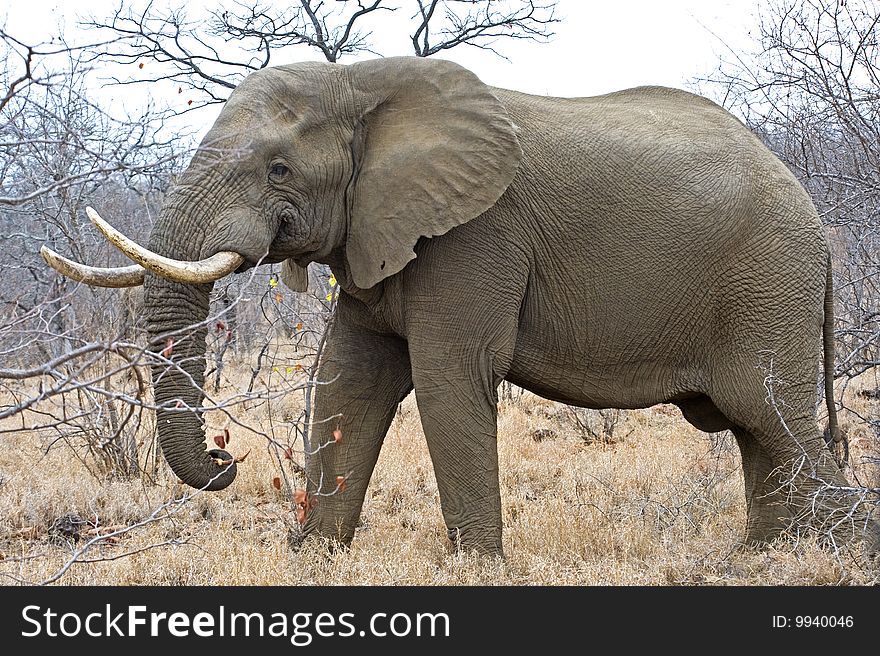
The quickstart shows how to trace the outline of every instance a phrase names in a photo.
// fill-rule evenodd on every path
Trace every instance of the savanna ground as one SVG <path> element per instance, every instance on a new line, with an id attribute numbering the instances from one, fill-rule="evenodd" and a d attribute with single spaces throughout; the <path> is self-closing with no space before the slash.
<path id="1" fill-rule="evenodd" d="M 95 475 L 82 441 L 42 429 L 0 433 L 0 571 L 4 583 L 47 581 L 56 577 L 60 585 L 272 585 L 325 584 L 458 585 L 607 585 L 804 585 L 877 583 L 878 573 L 866 570 L 851 554 L 821 548 L 814 539 L 785 540 L 759 551 L 741 546 L 745 522 L 745 505 L 739 452 L 730 433 L 707 435 L 687 425 L 673 405 L 621 413 L 612 431 L 606 431 L 599 413 L 573 410 L 526 393 L 505 394 L 499 408 L 499 451 L 506 558 L 504 562 L 455 553 L 446 538 L 434 476 L 412 394 L 404 401 L 390 430 L 368 490 L 360 527 L 350 549 L 333 553 L 310 541 L 297 550 L 299 530 L 291 490 L 302 485 L 295 472 L 302 452 L 283 457 L 291 419 L 298 415 L 302 394 L 296 391 L 272 402 L 248 402 L 232 408 L 233 417 L 277 439 L 283 448 L 272 446 L 264 436 L 245 431 L 219 412 L 209 418 L 209 437 L 230 425 L 229 450 L 238 456 L 248 453 L 233 486 L 217 493 L 199 493 L 184 503 L 173 502 L 194 491 L 183 487 L 160 461 L 156 476 L 125 479 Z M 878 487 L 878 469 L 864 460 L 880 451 L 865 427 L 844 417 L 860 483 Z M 245 359 L 227 367 L 224 387 L 230 395 L 248 383 L 252 361 Z M 861 394 L 857 384 L 847 391 L 848 403 L 864 416 L 877 416 L 880 401 Z M 30 412 L 3 421 L 0 431 L 39 423 L 46 415 Z M 140 431 L 143 467 L 149 469 L 150 421 Z M 274 368 L 274 379 L 302 376 L 297 370 Z M 71 557 L 91 541 L 92 545 L 71 564 Z M 877 387 L 872 377 L 862 387 Z M 600 439 L 588 435 L 587 424 Z"/>

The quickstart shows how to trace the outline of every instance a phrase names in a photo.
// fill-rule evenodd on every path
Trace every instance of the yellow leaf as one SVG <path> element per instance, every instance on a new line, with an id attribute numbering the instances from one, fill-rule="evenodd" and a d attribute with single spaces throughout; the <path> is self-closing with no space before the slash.
<path id="1" fill-rule="evenodd" d="M 278 372 L 278 368 L 276 367 L 272 367 L 272 371 L 277 373 Z"/>
<path id="2" fill-rule="evenodd" d="M 272 289 L 273 288 L 277 287 L 278 283 L 278 279 L 273 276 L 269 281 L 269 285 Z"/>
<path id="3" fill-rule="evenodd" d="M 326 295 L 325 300 L 330 301 L 332 301 L 334 294 L 333 290 Z"/>
<path id="4" fill-rule="evenodd" d="M 301 323 L 297 323 L 295 327 L 296 330 L 302 330 L 303 328 L 303 324 L 300 322 Z"/>
<path id="5" fill-rule="evenodd" d="M 335 275 L 331 274 L 329 278 L 329 284 L 331 287 L 335 287 L 337 285 L 337 281 L 335 277 Z"/>
<path id="6" fill-rule="evenodd" d="M 287 367 L 286 369 L 286 373 L 289 374 L 293 373 L 294 369 L 291 367 Z"/>

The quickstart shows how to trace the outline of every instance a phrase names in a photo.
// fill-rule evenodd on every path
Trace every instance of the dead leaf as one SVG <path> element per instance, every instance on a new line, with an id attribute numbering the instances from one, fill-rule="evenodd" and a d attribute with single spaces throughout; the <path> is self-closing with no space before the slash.
<path id="1" fill-rule="evenodd" d="M 174 341 L 173 338 L 168 338 L 165 344 L 165 348 L 161 352 L 162 356 L 166 358 L 170 358 L 173 352 Z"/>
<path id="2" fill-rule="evenodd" d="M 303 524 L 305 523 L 309 510 L 315 505 L 316 500 L 311 498 L 305 490 L 301 489 L 294 490 L 293 498 L 296 505 L 295 513 L 298 523 Z"/>
<path id="3" fill-rule="evenodd" d="M 337 476 L 336 479 L 337 488 L 339 492 L 344 492 L 346 488 L 346 476 Z"/>
<path id="4" fill-rule="evenodd" d="M 218 434 L 213 437 L 214 442 L 219 448 L 224 449 L 226 446 L 226 440 L 222 434 Z"/>
<path id="5" fill-rule="evenodd" d="M 334 440 L 335 443 L 339 443 L 342 441 L 342 437 L 343 437 L 341 429 L 337 427 L 333 432 L 333 436 Z"/>
<path id="6" fill-rule="evenodd" d="M 272 480 L 272 485 L 275 489 L 280 490 L 281 488 L 281 481 L 280 477 L 275 476 Z"/>

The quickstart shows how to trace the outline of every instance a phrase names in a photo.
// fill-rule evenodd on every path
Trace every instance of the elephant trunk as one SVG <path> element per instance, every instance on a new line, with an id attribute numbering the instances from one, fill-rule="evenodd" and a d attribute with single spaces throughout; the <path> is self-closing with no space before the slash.
<path id="1" fill-rule="evenodd" d="M 219 490 L 231 484 L 236 475 L 236 466 L 231 455 L 220 449 L 206 450 L 202 409 L 207 328 L 204 324 L 208 314 L 210 294 L 213 284 L 182 284 L 147 273 L 144 282 L 145 312 L 151 345 L 155 358 L 152 373 L 158 440 L 164 456 L 173 471 L 186 484 L 198 489 Z M 154 252 L 184 260 L 198 260 L 202 241 L 186 229 L 193 219 L 187 212 L 166 207 L 151 236 L 150 247 Z"/>

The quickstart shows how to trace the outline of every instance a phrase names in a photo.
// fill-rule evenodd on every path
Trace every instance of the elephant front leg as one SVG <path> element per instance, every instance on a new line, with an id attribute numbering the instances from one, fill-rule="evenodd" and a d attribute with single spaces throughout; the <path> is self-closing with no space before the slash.
<path id="1" fill-rule="evenodd" d="M 417 402 L 438 486 L 443 514 L 450 538 L 462 548 L 489 555 L 502 555 L 502 521 L 496 431 L 496 381 L 488 354 L 472 357 L 442 359 L 413 356 L 413 371 Z"/>
<path id="2" fill-rule="evenodd" d="M 321 536 L 346 545 L 350 543 L 359 518 L 367 486 L 377 460 L 381 446 L 398 405 L 412 388 L 409 359 L 405 342 L 398 338 L 379 334 L 348 325 L 342 306 L 329 332 L 318 370 L 310 443 L 306 447 L 308 510 L 303 530 L 305 535 Z"/>

